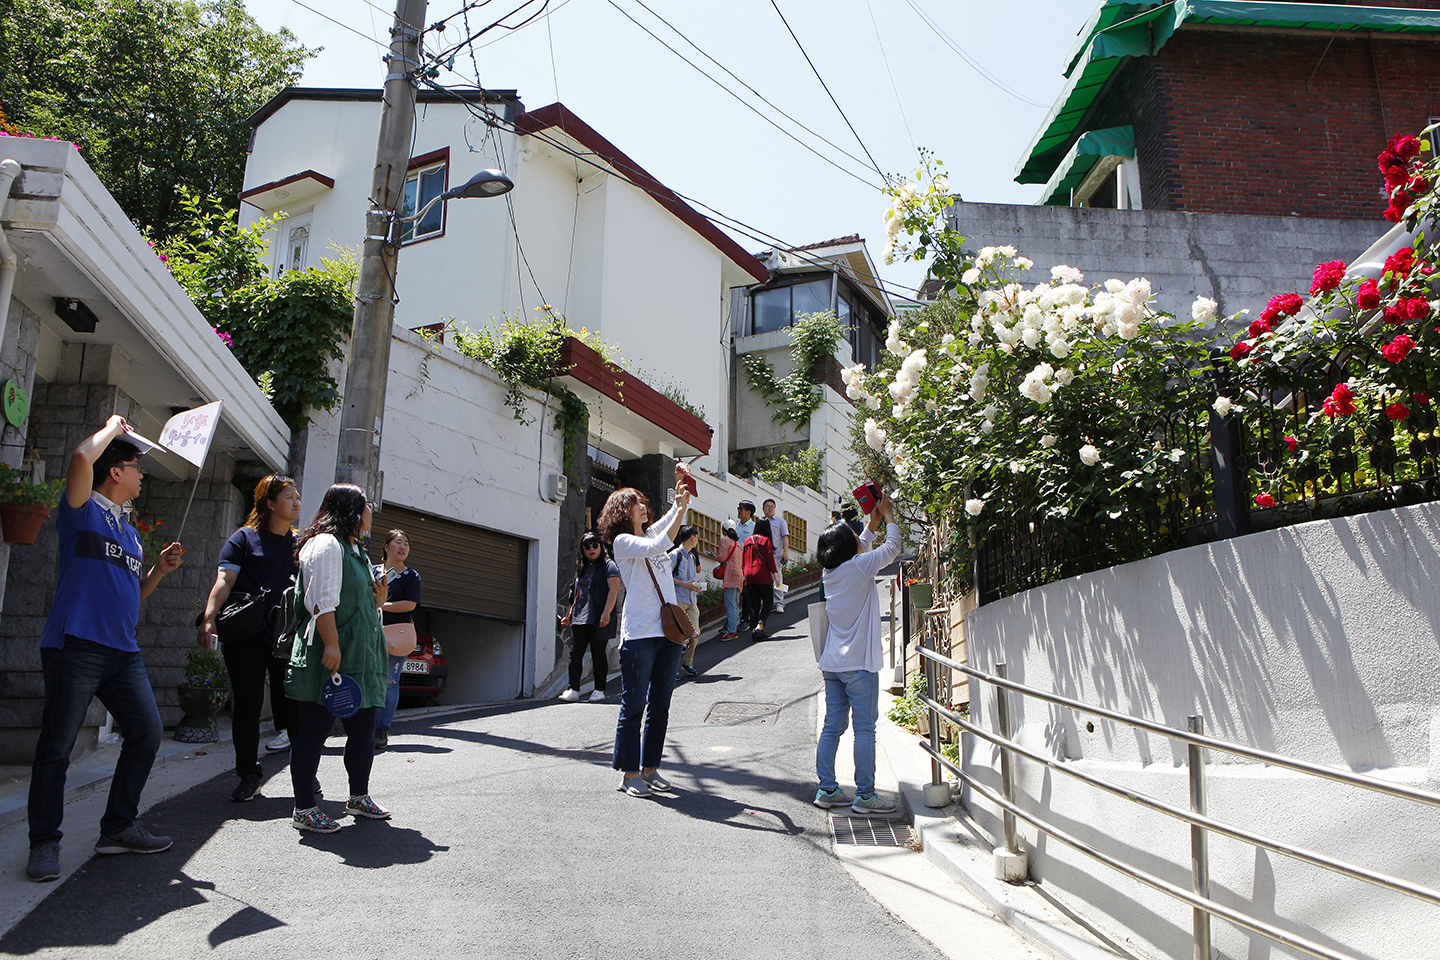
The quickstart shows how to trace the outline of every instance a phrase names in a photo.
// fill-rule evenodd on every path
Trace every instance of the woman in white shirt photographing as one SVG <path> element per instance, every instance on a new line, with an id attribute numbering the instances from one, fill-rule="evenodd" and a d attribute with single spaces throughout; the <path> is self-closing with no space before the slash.
<path id="1" fill-rule="evenodd" d="M 897 805 L 875 794 L 875 729 L 878 715 L 879 671 L 884 663 L 880 632 L 880 609 L 875 580 L 877 573 L 896 559 L 901 550 L 900 533 L 889 496 L 882 496 L 870 516 L 867 531 L 859 535 L 844 521 L 833 524 L 822 533 L 817 543 L 817 557 L 823 569 L 822 578 L 829 626 L 819 665 L 825 681 L 826 713 L 817 747 L 816 772 L 819 783 L 814 805 L 825 809 L 850 804 L 852 814 L 863 816 L 894 814 Z M 834 765 L 840 738 L 853 717 L 854 730 L 855 794 L 853 798 L 840 789 Z M 876 550 L 863 549 L 874 538 L 882 517 L 886 523 L 886 541 Z"/>
<path id="2" fill-rule="evenodd" d="M 619 789 L 633 797 L 649 797 L 652 790 L 668 791 L 671 786 L 657 774 L 662 756 L 671 700 L 684 647 L 666 639 L 661 621 L 663 605 L 677 602 L 667 551 L 679 529 L 691 498 L 688 468 L 677 463 L 674 502 L 668 511 L 652 524 L 649 501 L 635 488 L 621 488 L 609 496 L 597 524 L 601 537 L 612 545 L 613 557 L 625 586 L 626 598 L 620 623 L 622 699 L 615 740 L 613 767 L 624 774 Z M 644 719 L 643 746 L 641 734 L 642 715 Z"/>

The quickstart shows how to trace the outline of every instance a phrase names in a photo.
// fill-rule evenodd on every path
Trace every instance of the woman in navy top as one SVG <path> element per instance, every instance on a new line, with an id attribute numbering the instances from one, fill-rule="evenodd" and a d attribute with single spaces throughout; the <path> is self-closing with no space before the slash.
<path id="1" fill-rule="evenodd" d="M 242 527 L 229 537 L 220 553 L 218 575 L 210 594 L 199 630 L 198 642 L 204 647 L 215 632 L 215 620 L 233 592 L 264 596 L 266 612 L 279 605 L 296 572 L 294 527 L 300 517 L 301 503 L 293 478 L 273 474 L 262 479 L 255 487 L 253 508 Z M 270 682 L 272 710 L 277 736 L 265 746 L 271 752 L 289 750 L 295 709 L 284 693 L 284 662 L 272 656 L 273 627 L 267 615 L 258 632 L 249 638 L 232 638 L 222 646 L 233 702 L 233 741 L 236 758 L 236 773 L 240 780 L 230 799 L 237 802 L 252 800 L 259 790 L 262 773 L 258 759 L 259 727 L 267 674 Z"/>
<path id="2" fill-rule="evenodd" d="M 404 530 L 394 529 L 387 533 L 383 546 L 384 563 L 382 569 L 376 569 L 377 576 L 383 573 L 387 582 L 387 602 L 381 606 L 382 625 L 387 626 L 398 623 L 413 623 L 413 614 L 421 600 L 421 579 L 418 571 L 406 566 L 410 547 Z M 389 655 L 389 667 L 387 691 L 384 705 L 376 714 L 375 746 L 377 751 L 388 747 L 388 735 L 399 701 L 399 683 L 405 661 L 409 656 L 408 652 L 402 656 Z"/>
<path id="3" fill-rule="evenodd" d="M 576 577 L 571 586 L 572 603 L 559 624 L 572 627 L 572 637 L 569 668 L 569 685 L 558 698 L 572 703 L 579 699 L 585 651 L 590 650 L 595 687 L 589 699 L 593 702 L 604 701 L 609 663 L 607 652 L 608 641 L 615 635 L 613 612 L 620 592 L 621 578 L 618 566 L 607 557 L 604 545 L 597 534 L 588 531 L 582 538 Z"/>

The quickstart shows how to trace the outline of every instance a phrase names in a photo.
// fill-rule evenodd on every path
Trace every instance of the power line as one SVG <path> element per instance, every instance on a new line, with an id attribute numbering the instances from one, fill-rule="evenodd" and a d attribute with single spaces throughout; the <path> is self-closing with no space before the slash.
<path id="1" fill-rule="evenodd" d="M 877 186 L 845 168 L 800 139 L 760 111 L 714 77 L 710 75 L 634 18 L 613 0 L 606 0 L 616 10 L 662 45 L 753 112 L 798 144 L 847 175 L 872 188 Z"/>
<path id="2" fill-rule="evenodd" d="M 913 134 L 910 129 L 901 98 L 888 59 L 870 0 L 866 0 L 866 4 L 883 61 L 886 68 L 897 103 L 897 107 L 899 111 L 913 150 L 919 153 Z"/>
<path id="3" fill-rule="evenodd" d="M 389 45 L 346 24 L 329 16 L 299 0 L 291 0 L 297 5 L 326 20 L 376 44 L 384 49 L 389 50 Z"/>
<path id="4" fill-rule="evenodd" d="M 991 73 L 972 57 L 957 45 L 931 17 L 916 4 L 915 0 L 905 0 L 908 4 L 934 33 L 982 77 L 1001 91 L 1024 103 L 1043 108 L 1046 104 L 1032 100 L 1010 87 Z"/>
<path id="5" fill-rule="evenodd" d="M 772 5 L 795 42 L 823 88 L 837 109 L 859 144 L 877 173 L 884 179 L 884 174 L 865 145 L 826 83 L 781 11 L 776 0 L 771 0 Z"/>
<path id="6" fill-rule="evenodd" d="M 498 28 L 508 31 L 513 31 L 522 28 L 540 16 L 549 6 L 551 0 L 525 0 L 521 4 L 498 19 L 462 41 L 431 56 L 431 60 L 437 63 L 442 62 L 462 48 L 472 43 L 491 30 Z M 518 24 L 511 26 L 503 21 L 536 2 L 541 2 L 541 8 Z"/>

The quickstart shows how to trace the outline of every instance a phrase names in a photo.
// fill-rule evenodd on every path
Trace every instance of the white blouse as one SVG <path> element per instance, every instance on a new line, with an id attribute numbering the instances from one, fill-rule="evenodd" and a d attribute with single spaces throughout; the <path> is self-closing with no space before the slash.
<path id="1" fill-rule="evenodd" d="M 673 504 L 667 513 L 650 526 L 648 536 L 619 534 L 613 544 L 613 557 L 620 571 L 626 592 L 619 633 L 622 644 L 633 638 L 664 637 L 660 616 L 661 608 L 656 584 L 667 603 L 676 603 L 675 586 L 670 572 L 667 549 L 673 542 L 667 531 L 677 516 L 678 504 Z M 647 565 L 655 575 L 656 583 L 652 585 Z"/>
<path id="2" fill-rule="evenodd" d="M 335 610 L 339 607 L 343 578 L 343 570 L 345 546 L 333 534 L 318 534 L 303 545 L 299 554 L 299 566 L 304 579 L 305 606 L 312 618 Z M 352 545 L 351 550 L 359 550 Z"/>

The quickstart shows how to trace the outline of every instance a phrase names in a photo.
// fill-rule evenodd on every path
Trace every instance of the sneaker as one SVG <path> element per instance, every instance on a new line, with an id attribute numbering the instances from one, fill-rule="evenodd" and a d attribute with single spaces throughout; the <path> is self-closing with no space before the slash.
<path id="1" fill-rule="evenodd" d="M 56 880 L 60 873 L 59 860 L 60 846 L 59 842 L 40 843 L 30 850 L 26 874 L 29 880 L 36 882 L 46 882 Z"/>
<path id="2" fill-rule="evenodd" d="M 278 752 L 289 750 L 291 746 L 289 735 L 287 730 L 281 730 L 276 737 L 266 743 L 265 748 L 268 752 Z"/>
<path id="3" fill-rule="evenodd" d="M 651 791 L 649 786 L 642 775 L 630 778 L 624 778 L 618 789 L 632 797 L 647 798 L 651 796 Z"/>
<path id="4" fill-rule="evenodd" d="M 260 795 L 259 791 L 261 780 L 260 772 L 253 772 L 242 777 L 240 782 L 232 793 L 230 798 L 231 802 L 243 802 L 251 800 Z"/>
<path id="5" fill-rule="evenodd" d="M 691 664 L 682 664 L 680 671 L 683 676 L 688 677 L 693 677 L 698 675 L 698 671 Z"/>
<path id="6" fill-rule="evenodd" d="M 131 853 L 144 854 L 158 853 L 170 849 L 172 842 L 171 838 L 152 835 L 137 822 L 114 836 L 102 835 L 95 848 L 95 853 L 106 855 Z"/>
<path id="7" fill-rule="evenodd" d="M 320 833 L 332 833 L 340 830 L 340 824 L 323 812 L 317 806 L 304 811 L 294 810 L 291 825 L 297 830 Z"/>
<path id="8" fill-rule="evenodd" d="M 858 816 L 888 816 L 897 812 L 898 808 L 896 803 L 884 799 L 877 794 L 872 794 L 866 797 L 856 796 L 851 805 L 851 813 Z"/>
<path id="9" fill-rule="evenodd" d="M 369 795 L 352 797 L 346 802 L 345 812 L 355 817 L 382 820 L 387 820 L 391 818 L 390 812 L 382 808 L 372 800 Z"/>
<path id="10" fill-rule="evenodd" d="M 388 748 L 388 742 L 389 728 L 376 728 L 374 738 L 374 744 L 376 752 L 382 751 Z"/>
<path id="11" fill-rule="evenodd" d="M 603 702 L 606 698 L 606 691 L 596 690 L 588 697 L 589 702 Z"/>
<path id="12" fill-rule="evenodd" d="M 738 632 L 732 632 L 726 631 L 719 634 L 716 639 L 723 642 L 737 640 L 739 635 Z"/>
<path id="13" fill-rule="evenodd" d="M 651 773 L 647 774 L 642 771 L 640 778 L 653 790 L 657 791 L 668 792 L 672 790 L 672 785 L 659 776 L 658 772 Z"/>
<path id="14" fill-rule="evenodd" d="M 829 809 L 834 807 L 852 804 L 852 797 L 837 787 L 834 791 L 818 790 L 813 801 L 813 805 L 822 809 Z"/>
<path id="15" fill-rule="evenodd" d="M 557 699 L 567 702 L 576 702 L 580 699 L 580 695 L 578 691 L 572 688 L 568 688 L 559 695 Z"/>

